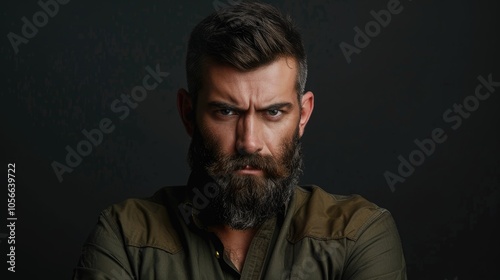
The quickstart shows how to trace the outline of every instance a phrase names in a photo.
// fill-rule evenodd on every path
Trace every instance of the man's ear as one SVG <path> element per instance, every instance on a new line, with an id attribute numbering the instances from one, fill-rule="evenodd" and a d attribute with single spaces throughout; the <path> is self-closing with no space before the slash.
<path id="1" fill-rule="evenodd" d="M 188 135 L 192 138 L 194 127 L 194 109 L 191 96 L 185 89 L 182 88 L 178 90 L 177 97 L 177 106 L 179 114 Z"/>
<path id="2" fill-rule="evenodd" d="M 305 127 L 313 111 L 314 107 L 314 96 L 312 92 L 308 91 L 302 96 L 301 101 L 300 121 L 299 122 L 299 138 L 300 136 L 301 138 L 304 133 Z"/>

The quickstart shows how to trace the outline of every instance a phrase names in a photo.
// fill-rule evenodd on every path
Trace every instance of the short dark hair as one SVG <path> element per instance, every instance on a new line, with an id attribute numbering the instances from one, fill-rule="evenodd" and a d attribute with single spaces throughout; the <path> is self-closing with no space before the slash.
<path id="1" fill-rule="evenodd" d="M 258 2 L 248 2 L 244 1 L 238 4 L 225 7 L 213 13 L 197 24 L 191 33 L 189 40 L 186 61 L 186 73 L 188 85 L 188 89 L 194 100 L 202 86 L 202 75 L 205 64 L 208 60 L 233 66 L 242 71 L 249 70 L 268 64 L 282 57 L 291 57 L 297 59 L 298 67 L 296 88 L 299 99 L 303 95 L 307 76 L 307 60 L 300 34 L 289 16 L 285 16 L 277 9 L 271 5 Z"/>

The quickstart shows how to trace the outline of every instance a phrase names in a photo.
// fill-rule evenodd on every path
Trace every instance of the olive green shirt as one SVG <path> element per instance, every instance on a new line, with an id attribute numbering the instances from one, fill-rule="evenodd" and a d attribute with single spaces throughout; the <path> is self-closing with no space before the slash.
<path id="1" fill-rule="evenodd" d="M 81 256 L 74 271 L 73 279 L 166 279 L 170 280 L 219 279 L 346 279 L 354 280 L 389 279 L 406 279 L 406 268 L 402 247 L 395 223 L 389 211 L 379 207 L 358 195 L 344 196 L 330 194 L 316 186 L 297 187 L 283 215 L 278 215 L 264 222 L 258 230 L 251 243 L 241 272 L 237 271 L 232 263 L 224 253 L 223 245 L 214 234 L 204 229 L 196 214 L 210 198 L 210 190 L 201 188 L 198 192 L 188 186 L 165 187 L 146 199 L 129 199 L 109 207 L 102 212 L 95 227 L 84 244 Z"/>

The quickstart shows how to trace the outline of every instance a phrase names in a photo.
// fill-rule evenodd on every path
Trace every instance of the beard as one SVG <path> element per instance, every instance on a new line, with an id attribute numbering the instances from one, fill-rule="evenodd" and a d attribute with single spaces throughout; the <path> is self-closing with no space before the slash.
<path id="1" fill-rule="evenodd" d="M 292 195 L 294 187 L 298 184 L 302 169 L 303 159 L 301 145 L 297 127 L 293 136 L 288 139 L 283 139 L 280 149 L 280 153 L 277 158 L 269 155 L 251 154 L 240 154 L 224 155 L 217 147 L 217 142 L 209 137 L 205 139 L 196 127 L 189 148 L 188 160 L 194 176 L 207 177 L 218 186 L 218 194 L 210 202 L 206 208 L 201 210 L 198 216 L 208 225 L 226 225 L 237 230 L 255 228 L 262 224 L 265 220 L 283 212 Z M 242 174 L 238 174 L 234 171 L 243 169 L 246 165 L 263 171 L 263 176 Z"/>

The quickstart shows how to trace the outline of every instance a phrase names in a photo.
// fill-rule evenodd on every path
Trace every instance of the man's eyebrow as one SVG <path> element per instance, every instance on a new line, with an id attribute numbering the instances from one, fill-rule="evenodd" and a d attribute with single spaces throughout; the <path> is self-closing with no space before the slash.
<path id="1" fill-rule="evenodd" d="M 212 107 L 223 108 L 227 108 L 239 110 L 236 105 L 224 102 L 216 101 L 210 101 L 212 102 L 208 102 L 208 106 Z"/>
<path id="2" fill-rule="evenodd" d="M 280 102 L 282 103 L 278 103 L 272 104 L 263 108 L 263 110 L 276 109 L 280 109 L 284 108 L 288 109 L 292 107 L 293 105 L 292 103 L 288 102 Z"/>
<path id="3" fill-rule="evenodd" d="M 224 102 L 216 101 L 210 101 L 212 102 L 208 102 L 208 106 L 212 107 L 223 108 L 227 108 L 236 110 L 240 111 L 244 111 L 246 110 L 242 108 L 238 108 L 236 105 Z M 265 110 L 280 109 L 284 108 L 288 109 L 292 107 L 293 105 L 292 103 L 288 102 L 279 102 L 281 103 L 276 103 L 268 105 L 261 109 L 258 110 L 260 111 Z"/>

